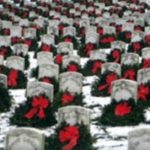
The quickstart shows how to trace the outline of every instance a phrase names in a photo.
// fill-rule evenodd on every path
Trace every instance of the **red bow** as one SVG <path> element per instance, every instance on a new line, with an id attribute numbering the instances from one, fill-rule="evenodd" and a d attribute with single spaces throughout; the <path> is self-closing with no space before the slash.
<path id="1" fill-rule="evenodd" d="M 150 90 L 148 89 L 150 88 L 144 85 L 140 85 L 138 88 L 138 99 L 146 101 L 147 99 L 147 95 L 148 97 Z"/>
<path id="2" fill-rule="evenodd" d="M 3 34 L 6 35 L 10 35 L 10 29 L 4 28 L 3 30 Z"/>
<path id="3" fill-rule="evenodd" d="M 132 43 L 134 51 L 137 52 L 141 49 L 141 47 L 140 43 L 136 42 L 134 43 Z"/>
<path id="4" fill-rule="evenodd" d="M 24 43 L 28 45 L 30 47 L 32 43 L 32 40 L 28 39 L 30 40 L 25 40 L 25 42 Z"/>
<path id="5" fill-rule="evenodd" d="M 6 56 L 7 52 L 7 49 L 2 47 L 0 49 L 0 55 L 5 56 Z"/>
<path id="6" fill-rule="evenodd" d="M 42 79 L 42 82 L 49 83 L 51 83 L 51 80 L 49 78 L 45 77 Z"/>
<path id="7" fill-rule="evenodd" d="M 80 136 L 79 133 L 79 129 L 77 127 L 73 126 L 69 126 L 65 128 L 63 129 L 65 130 L 61 130 L 59 133 L 59 139 L 61 143 L 66 143 L 67 142 L 69 143 L 65 146 L 63 146 L 62 150 L 73 150 L 73 149 L 77 144 L 78 140 Z"/>
<path id="8" fill-rule="evenodd" d="M 141 68 L 149 68 L 150 66 L 150 59 L 144 59 L 143 62 L 143 67 Z"/>
<path id="9" fill-rule="evenodd" d="M 93 49 L 94 51 L 95 46 L 93 45 L 95 44 L 89 43 L 87 45 L 86 43 L 85 50 L 85 52 L 87 53 L 88 57 Z"/>
<path id="10" fill-rule="evenodd" d="M 64 40 L 64 42 L 72 42 L 72 38 L 70 37 L 66 37 Z"/>
<path id="11" fill-rule="evenodd" d="M 109 95 L 111 92 L 111 85 L 112 81 L 119 79 L 118 78 L 118 76 L 114 73 L 110 73 L 110 74 L 106 76 L 106 84 L 102 85 L 101 84 L 98 88 L 99 91 L 106 89 L 108 87 L 109 87 L 108 90 Z"/>
<path id="12" fill-rule="evenodd" d="M 134 30 L 137 31 L 142 31 L 143 30 L 141 26 L 135 26 Z"/>
<path id="13" fill-rule="evenodd" d="M 112 56 L 115 60 L 113 61 L 118 63 L 120 59 L 120 55 L 121 55 L 120 51 L 116 49 L 117 50 L 113 50 L 112 52 Z"/>
<path id="14" fill-rule="evenodd" d="M 60 65 L 61 63 L 62 65 L 63 57 L 62 55 L 61 55 L 56 55 L 55 60 L 56 63 Z"/>
<path id="15" fill-rule="evenodd" d="M 99 27 L 97 31 L 99 34 L 99 35 L 103 35 L 104 33 L 104 31 L 102 27 Z"/>
<path id="16" fill-rule="evenodd" d="M 146 35 L 148 36 L 145 36 L 144 41 L 145 39 L 145 43 L 150 44 L 150 35 Z"/>
<path id="17" fill-rule="evenodd" d="M 59 30 L 62 35 L 64 29 L 64 25 L 59 25 Z"/>
<path id="18" fill-rule="evenodd" d="M 82 38 L 85 34 L 85 30 L 86 32 L 85 28 L 81 28 L 80 31 L 80 35 Z"/>
<path id="19" fill-rule="evenodd" d="M 75 64 L 70 64 L 67 68 L 68 72 L 69 71 L 77 72 L 78 70 L 78 66 Z"/>
<path id="20" fill-rule="evenodd" d="M 42 44 L 41 48 L 42 50 L 43 51 L 50 52 L 52 47 L 46 44 Z"/>
<path id="21" fill-rule="evenodd" d="M 62 99 L 60 100 L 62 100 L 62 104 L 65 105 L 66 105 L 74 101 L 75 96 L 70 94 L 71 93 L 67 92 L 62 95 Z"/>
<path id="22" fill-rule="evenodd" d="M 8 77 L 8 86 L 12 87 L 16 87 L 17 85 L 18 74 L 18 70 L 13 69 L 9 72 Z"/>
<path id="23" fill-rule="evenodd" d="M 128 102 L 124 102 L 120 104 L 118 104 L 115 108 L 115 115 L 121 117 L 122 117 L 130 113 L 132 108 L 130 107 L 132 106 L 129 106 Z"/>
<path id="24" fill-rule="evenodd" d="M 18 43 L 21 41 L 21 38 L 17 37 L 13 37 L 12 36 L 11 41 L 13 44 Z"/>
<path id="25" fill-rule="evenodd" d="M 95 61 L 93 64 L 92 69 L 92 73 L 95 74 L 101 69 L 102 63 L 101 61 Z"/>
<path id="26" fill-rule="evenodd" d="M 132 33 L 128 32 L 125 34 L 125 38 L 129 40 L 131 39 L 131 34 Z"/>
<path id="27" fill-rule="evenodd" d="M 136 74 L 134 70 L 132 69 L 130 69 L 126 71 L 125 70 L 124 77 L 125 78 L 132 80 L 135 80 Z"/>
<path id="28" fill-rule="evenodd" d="M 25 118 L 30 119 L 32 119 L 36 114 L 40 119 L 44 119 L 46 117 L 45 114 L 44 110 L 49 106 L 49 100 L 43 97 L 44 96 L 41 96 L 33 98 L 32 103 L 32 107 L 34 107 L 25 114 Z"/>
<path id="29" fill-rule="evenodd" d="M 112 37 L 103 38 L 101 41 L 101 43 L 106 44 L 113 42 L 115 39 L 115 38 L 111 36 Z"/>

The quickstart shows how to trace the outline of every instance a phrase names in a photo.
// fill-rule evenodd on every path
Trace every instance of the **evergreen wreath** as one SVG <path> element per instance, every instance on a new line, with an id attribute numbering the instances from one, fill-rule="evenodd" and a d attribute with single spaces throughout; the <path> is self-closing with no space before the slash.
<path id="1" fill-rule="evenodd" d="M 56 122 L 54 115 L 53 108 L 52 104 L 51 104 L 49 99 L 44 95 L 41 95 L 30 98 L 27 98 L 27 101 L 26 101 L 18 107 L 16 108 L 14 113 L 12 117 L 10 119 L 11 124 L 14 124 L 20 126 L 26 126 L 37 127 L 42 128 L 51 126 L 55 124 Z"/>

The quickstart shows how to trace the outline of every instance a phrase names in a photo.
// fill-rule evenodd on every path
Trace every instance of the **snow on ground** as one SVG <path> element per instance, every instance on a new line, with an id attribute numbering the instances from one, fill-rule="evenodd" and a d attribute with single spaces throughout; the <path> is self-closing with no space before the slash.
<path id="1" fill-rule="evenodd" d="M 134 129 L 136 127 L 114 127 L 100 126 L 96 126 L 93 121 L 92 123 L 91 121 L 91 134 L 97 137 L 97 143 L 94 145 L 100 150 L 127 150 L 127 146 L 128 144 L 127 140 L 128 132 Z M 10 90 L 11 95 L 13 96 L 12 105 L 10 112 L 0 114 L 0 150 L 4 150 L 5 140 L 7 132 L 12 129 L 16 128 L 16 126 L 10 126 L 9 122 L 9 118 L 12 114 L 15 108 L 19 106 L 19 104 L 26 100 L 25 95 L 25 90 Z M 98 77 L 94 76 L 92 77 L 88 77 L 84 78 L 83 84 L 84 84 L 83 90 L 83 94 L 85 97 L 84 102 L 86 102 L 86 106 L 87 108 L 93 106 L 94 106 L 91 110 L 91 119 L 101 115 L 101 112 L 104 106 L 110 103 L 110 97 L 105 98 L 99 97 L 95 97 L 91 96 L 90 92 L 91 90 L 91 85 L 93 81 Z M 30 59 L 31 65 L 28 74 L 28 78 L 29 76 L 29 72 L 32 70 L 30 69 L 36 67 L 37 63 L 35 59 L 33 57 L 33 53 L 30 53 Z M 47 136 L 51 134 L 55 131 L 55 127 L 51 127 L 44 130 L 43 131 L 46 136 L 47 134 Z M 88 59 L 81 59 L 81 63 L 82 67 L 83 65 L 87 60 Z M 149 119 L 150 117 L 150 110 L 147 110 L 146 115 Z M 143 127 L 148 125 L 141 124 L 140 127 Z M 35 79 L 31 79 L 29 80 L 33 80 Z"/>

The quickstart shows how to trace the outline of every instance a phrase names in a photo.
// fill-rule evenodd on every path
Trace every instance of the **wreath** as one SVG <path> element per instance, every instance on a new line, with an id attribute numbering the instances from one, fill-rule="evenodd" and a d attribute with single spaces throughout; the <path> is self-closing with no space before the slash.
<path id="1" fill-rule="evenodd" d="M 15 109 L 15 111 L 13 115 L 10 119 L 11 124 L 14 124 L 19 126 L 23 126 L 40 127 L 48 127 L 54 125 L 56 122 L 54 115 L 53 108 L 52 110 L 52 105 L 49 99 L 44 95 L 38 95 L 40 96 L 31 97 L 33 98 L 28 98 L 25 102 Z"/>

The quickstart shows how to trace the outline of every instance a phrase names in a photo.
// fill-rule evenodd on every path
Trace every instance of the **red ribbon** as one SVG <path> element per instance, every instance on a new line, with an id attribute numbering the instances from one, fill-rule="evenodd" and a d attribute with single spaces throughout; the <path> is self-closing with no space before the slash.
<path id="1" fill-rule="evenodd" d="M 21 42 L 21 38 L 17 37 L 13 37 L 12 36 L 11 41 L 13 44 Z"/>
<path id="2" fill-rule="evenodd" d="M 63 57 L 60 53 L 60 55 L 56 55 L 55 60 L 56 63 L 60 65 L 61 63 L 62 65 Z"/>
<path id="3" fill-rule="evenodd" d="M 104 31 L 102 27 L 98 27 L 97 33 L 98 31 L 99 35 L 103 35 L 104 33 Z"/>
<path id="4" fill-rule="evenodd" d="M 136 42 L 134 43 L 132 43 L 133 49 L 136 53 L 137 52 L 142 48 L 140 44 L 141 43 Z"/>
<path id="5" fill-rule="evenodd" d="M 12 87 L 16 87 L 17 85 L 18 74 L 18 70 L 13 69 L 9 72 L 8 77 L 8 86 Z"/>
<path id="6" fill-rule="evenodd" d="M 101 69 L 102 63 L 103 62 L 96 60 L 98 61 L 93 62 L 92 71 L 93 74 L 97 74 L 100 69 Z"/>
<path id="7" fill-rule="evenodd" d="M 108 44 L 114 41 L 115 39 L 115 38 L 111 36 L 109 37 L 108 37 L 101 39 L 101 43 L 104 44 Z"/>
<path id="8" fill-rule="evenodd" d="M 85 51 L 88 56 L 90 55 L 91 51 L 95 49 L 95 48 L 94 44 L 90 43 L 89 43 L 85 45 Z"/>
<path id="9" fill-rule="evenodd" d="M 130 69 L 126 71 L 125 72 L 123 76 L 123 77 L 131 80 L 135 80 L 136 75 L 135 70 L 131 69 Z"/>
<path id="10" fill-rule="evenodd" d="M 4 35 L 10 35 L 10 29 L 6 28 L 4 28 L 3 31 L 2 31 Z"/>
<path id="11" fill-rule="evenodd" d="M 115 115 L 121 117 L 122 117 L 130 113 L 132 108 L 130 107 L 132 106 L 129 106 L 128 102 L 123 102 L 123 103 L 116 105 L 115 110 Z"/>
<path id="12" fill-rule="evenodd" d="M 68 71 L 77 72 L 78 70 L 78 66 L 75 64 L 70 64 L 67 68 Z"/>
<path id="13" fill-rule="evenodd" d="M 72 38 L 70 37 L 66 37 L 64 40 L 64 42 L 72 42 Z"/>
<path id="14" fill-rule="evenodd" d="M 33 98 L 32 102 L 32 106 L 33 108 L 26 113 L 24 117 L 28 119 L 32 119 L 36 114 L 40 119 L 44 119 L 46 116 L 44 111 L 49 105 L 49 100 L 43 97 L 44 96 L 41 96 Z"/>
<path id="15" fill-rule="evenodd" d="M 7 49 L 3 47 L 1 47 L 0 50 L 0 55 L 5 56 L 6 56 L 7 52 Z"/>
<path id="16" fill-rule="evenodd" d="M 41 49 L 43 50 L 41 51 L 50 52 L 52 48 L 51 46 L 46 44 L 42 44 Z"/>
<path id="17" fill-rule="evenodd" d="M 126 33 L 125 34 L 125 38 L 129 40 L 131 39 L 131 34 L 132 33 L 128 32 Z"/>
<path id="18" fill-rule="evenodd" d="M 73 149 L 77 144 L 79 137 L 80 139 L 79 129 L 77 127 L 73 126 L 69 126 L 65 128 L 59 132 L 59 139 L 61 143 L 65 143 L 68 142 L 68 144 L 67 145 L 62 147 L 62 150 L 73 150 Z"/>
<path id="19" fill-rule="evenodd" d="M 67 92 L 63 94 L 61 100 L 63 105 L 65 105 L 69 104 L 74 101 L 75 97 L 76 96 L 72 95 L 68 92 Z"/>
<path id="20" fill-rule="evenodd" d="M 32 40 L 28 39 L 27 41 L 26 39 L 24 43 L 30 47 L 32 43 Z"/>
<path id="21" fill-rule="evenodd" d="M 101 84 L 98 88 L 99 91 L 106 89 L 108 87 L 109 87 L 108 90 L 109 95 L 111 92 L 111 85 L 112 81 L 119 79 L 118 78 L 118 76 L 114 73 L 110 73 L 110 74 L 106 76 L 106 84 L 102 85 Z"/>
<path id="22" fill-rule="evenodd" d="M 49 83 L 51 83 L 51 81 L 48 77 L 44 77 L 42 80 L 42 82 Z"/>
<path id="23" fill-rule="evenodd" d="M 142 31 L 143 30 L 141 26 L 135 26 L 134 30 L 137 31 Z"/>
<path id="24" fill-rule="evenodd" d="M 120 50 L 116 49 L 112 51 L 112 57 L 115 59 L 114 62 L 118 63 L 120 59 L 121 54 Z"/>
<path id="25" fill-rule="evenodd" d="M 144 59 L 143 62 L 143 67 L 141 68 L 149 68 L 150 66 L 150 59 Z"/>
<path id="26" fill-rule="evenodd" d="M 145 43 L 150 44 L 150 35 L 147 35 L 147 37 L 146 35 L 144 39 Z"/>
<path id="27" fill-rule="evenodd" d="M 140 85 L 138 88 L 138 98 L 139 100 L 143 100 L 146 101 L 147 100 L 147 96 L 148 96 L 150 91 L 149 87 L 148 87 L 144 85 Z"/>
<path id="28" fill-rule="evenodd" d="M 61 34 L 62 34 L 65 26 L 63 25 L 59 25 L 59 30 Z"/>

